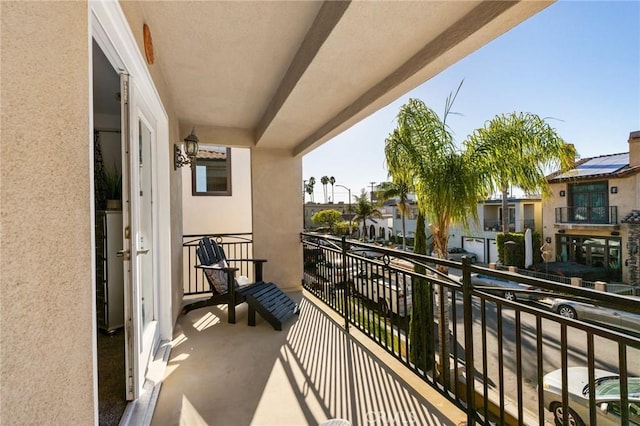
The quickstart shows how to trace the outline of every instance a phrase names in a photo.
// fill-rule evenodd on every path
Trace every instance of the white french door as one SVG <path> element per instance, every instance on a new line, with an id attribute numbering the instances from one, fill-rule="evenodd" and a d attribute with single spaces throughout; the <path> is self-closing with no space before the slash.
<path id="1" fill-rule="evenodd" d="M 157 123 L 152 113 L 134 80 L 125 74 L 121 74 L 121 81 L 123 152 L 123 225 L 125 273 L 125 334 L 126 346 L 125 351 L 127 378 L 127 400 L 137 399 L 143 386 L 148 364 L 159 342 L 158 311 L 158 288 L 157 211 L 154 197 L 157 192 L 154 165 L 158 163 L 154 156 L 157 143 Z"/>

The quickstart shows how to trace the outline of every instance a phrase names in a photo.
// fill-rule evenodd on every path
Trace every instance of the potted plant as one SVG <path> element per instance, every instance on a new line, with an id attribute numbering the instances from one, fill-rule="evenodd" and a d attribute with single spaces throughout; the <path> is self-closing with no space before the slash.
<path id="1" fill-rule="evenodd" d="M 107 210 L 122 210 L 122 177 L 114 163 L 113 167 L 104 169 L 104 187 L 106 199 L 106 206 Z"/>

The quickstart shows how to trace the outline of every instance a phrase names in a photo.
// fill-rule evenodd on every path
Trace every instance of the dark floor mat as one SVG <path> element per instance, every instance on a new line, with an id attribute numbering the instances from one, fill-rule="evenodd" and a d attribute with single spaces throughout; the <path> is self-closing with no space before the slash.
<path id="1" fill-rule="evenodd" d="M 124 329 L 120 329 L 111 334 L 98 331 L 98 342 L 97 346 L 98 362 L 98 388 L 99 410 L 99 425 L 109 426 L 114 425 L 118 425 L 126 406 L 125 370 L 124 363 L 125 359 L 124 348 Z"/>

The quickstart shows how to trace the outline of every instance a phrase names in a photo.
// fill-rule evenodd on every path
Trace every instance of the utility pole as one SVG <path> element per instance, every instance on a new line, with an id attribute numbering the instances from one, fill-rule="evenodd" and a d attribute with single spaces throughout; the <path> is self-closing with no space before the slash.
<path id="1" fill-rule="evenodd" d="M 307 228 L 305 228 L 306 222 L 305 217 L 306 213 L 305 206 L 306 190 L 307 186 L 307 180 L 303 180 L 303 185 L 302 198 L 303 204 L 302 202 L 303 210 L 303 230 Z"/>
<path id="2" fill-rule="evenodd" d="M 337 184 L 335 186 L 344 188 L 348 191 L 349 203 L 348 203 L 349 223 L 349 237 L 351 237 L 352 233 L 352 223 L 351 204 L 351 190 L 345 186 Z"/>
<path id="3" fill-rule="evenodd" d="M 373 204 L 374 200 L 374 184 L 377 182 L 372 182 L 374 181 L 370 182 L 371 186 L 371 201 Z M 377 202 L 377 198 L 376 196 L 376 200 Z"/>

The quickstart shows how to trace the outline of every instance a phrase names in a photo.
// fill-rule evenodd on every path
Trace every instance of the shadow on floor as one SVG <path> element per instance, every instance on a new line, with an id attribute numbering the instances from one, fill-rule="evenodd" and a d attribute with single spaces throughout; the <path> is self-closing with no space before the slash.
<path id="1" fill-rule="evenodd" d="M 311 300 L 300 293 L 292 296 L 301 306 L 300 317 L 292 319 L 280 333 L 260 318 L 256 327 L 248 327 L 246 323 L 246 307 L 239 306 L 236 325 L 227 324 L 226 309 L 221 305 L 196 310 L 178 318 L 174 333 L 173 348 L 152 421 L 153 425 L 315 425 L 332 418 L 346 418 L 354 425 L 378 424 L 391 421 L 395 424 L 430 424 L 453 425 L 456 413 L 447 410 L 450 405 L 422 390 L 418 392 L 395 372 L 403 366 L 384 362 L 353 335 L 346 334 L 342 326 Z"/>

